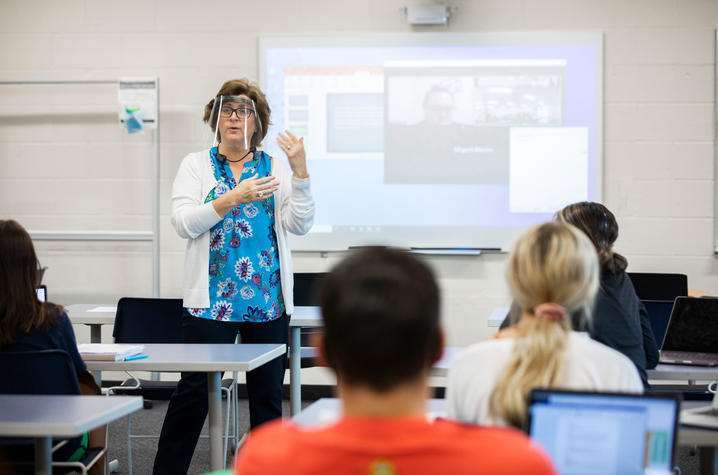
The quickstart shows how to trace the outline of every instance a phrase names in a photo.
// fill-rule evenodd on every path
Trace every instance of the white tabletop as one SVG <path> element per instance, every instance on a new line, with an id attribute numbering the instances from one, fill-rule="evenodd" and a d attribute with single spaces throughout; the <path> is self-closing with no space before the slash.
<path id="1" fill-rule="evenodd" d="M 323 326 L 320 307 L 316 306 L 294 306 L 294 312 L 291 316 L 289 326 L 292 327 L 301 327 L 306 328 Z"/>
<path id="2" fill-rule="evenodd" d="M 432 376 L 446 376 L 453 360 L 459 353 L 463 348 L 461 347 L 445 347 L 444 352 L 442 357 L 432 368 Z"/>
<path id="3" fill-rule="evenodd" d="M 116 396 L 110 397 L 100 396 L 60 395 L 0 395 L 0 436 L 48 437 L 73 437 L 108 423 L 142 408 L 142 398 L 137 396 Z"/>
<path id="4" fill-rule="evenodd" d="M 273 359 L 286 353 L 286 345 L 282 344 L 144 344 L 144 354 L 148 355 L 147 358 L 129 361 L 85 361 L 88 370 L 133 370 L 178 372 L 182 371 L 193 372 L 246 371 L 252 370 Z"/>
<path id="5" fill-rule="evenodd" d="M 114 324 L 117 307 L 109 304 L 73 304 L 64 307 L 67 314 L 70 320 L 73 324 L 93 324 L 97 325 L 108 324 Z"/>
<path id="6" fill-rule="evenodd" d="M 340 399 L 334 398 L 321 398 L 305 408 L 297 415 L 292 418 L 293 422 L 298 425 L 307 427 L 330 423 L 339 419 L 342 413 L 342 408 Z M 445 416 L 445 399 L 429 399 L 427 402 L 427 418 L 441 417 Z"/>
<path id="7" fill-rule="evenodd" d="M 308 406 L 297 415 L 292 418 L 293 422 L 300 426 L 308 427 L 330 423 L 339 419 L 342 413 L 342 409 L 340 400 L 335 398 L 322 398 Z M 687 426 L 679 426 L 678 437 L 678 444 L 683 445 L 714 446 L 718 445 L 718 430 L 701 429 Z M 427 403 L 427 417 L 445 417 L 446 413 L 445 405 L 446 403 L 445 399 L 430 399 Z M 686 401 L 681 406 L 687 406 Z"/>
<path id="8" fill-rule="evenodd" d="M 648 379 L 653 380 L 713 380 L 718 379 L 718 367 L 704 367 L 666 364 L 660 364 L 654 369 L 647 371 Z"/>

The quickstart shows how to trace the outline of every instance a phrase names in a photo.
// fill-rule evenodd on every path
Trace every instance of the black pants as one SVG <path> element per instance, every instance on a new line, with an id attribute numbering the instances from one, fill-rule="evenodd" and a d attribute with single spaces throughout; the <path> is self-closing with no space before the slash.
<path id="1" fill-rule="evenodd" d="M 154 475 L 170 474 L 174 475 L 187 473 L 200 433 L 208 412 L 208 385 L 206 373 L 184 372 L 170 400 L 161 433 L 154 465 Z M 238 332 L 243 343 L 280 343 L 287 344 L 289 319 L 286 314 L 275 320 L 267 322 L 224 322 L 190 316 L 186 311 L 183 317 L 184 343 L 233 343 Z M 282 387 L 287 361 L 286 357 L 278 357 L 246 374 L 251 429 L 263 423 L 281 417 Z"/>

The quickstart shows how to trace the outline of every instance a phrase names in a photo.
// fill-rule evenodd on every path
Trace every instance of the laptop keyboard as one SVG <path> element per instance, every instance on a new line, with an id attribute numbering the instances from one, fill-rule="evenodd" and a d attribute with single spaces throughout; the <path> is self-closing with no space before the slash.
<path id="1" fill-rule="evenodd" d="M 710 353 L 699 353 L 672 351 L 663 351 L 660 356 L 660 362 L 667 363 L 673 363 L 711 366 L 718 365 L 718 354 Z"/>

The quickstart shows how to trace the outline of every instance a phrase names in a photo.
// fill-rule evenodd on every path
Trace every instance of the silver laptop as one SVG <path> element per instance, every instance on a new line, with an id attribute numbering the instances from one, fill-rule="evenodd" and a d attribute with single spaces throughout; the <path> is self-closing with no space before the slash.
<path id="1" fill-rule="evenodd" d="M 718 298 L 677 297 L 670 318 L 660 352 L 660 363 L 696 366 L 718 366 L 718 313 Z"/>
<path id="2" fill-rule="evenodd" d="M 680 394 L 636 394 L 546 390 L 533 390 L 530 395 L 526 430 L 530 437 L 548 453 L 560 474 L 672 474 L 673 460 L 677 435 L 677 424 L 680 401 Z"/>

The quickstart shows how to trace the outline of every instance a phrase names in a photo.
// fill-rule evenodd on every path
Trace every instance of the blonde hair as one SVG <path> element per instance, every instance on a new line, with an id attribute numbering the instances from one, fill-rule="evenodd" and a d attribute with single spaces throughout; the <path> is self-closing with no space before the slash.
<path id="1" fill-rule="evenodd" d="M 589 319 L 599 280 L 599 266 L 595 248 L 585 234 L 570 224 L 555 221 L 534 226 L 521 235 L 508 259 L 506 276 L 513 298 L 523 312 L 532 313 L 537 306 L 546 303 L 555 303 L 564 307 L 569 315 L 581 310 Z M 492 418 L 520 428 L 525 420 L 526 399 L 531 389 L 539 387 L 547 388 L 556 386 L 561 379 L 567 340 L 571 328 L 570 317 L 558 321 L 538 317 L 515 341 L 512 356 L 498 380 L 490 397 L 489 412 Z"/>

